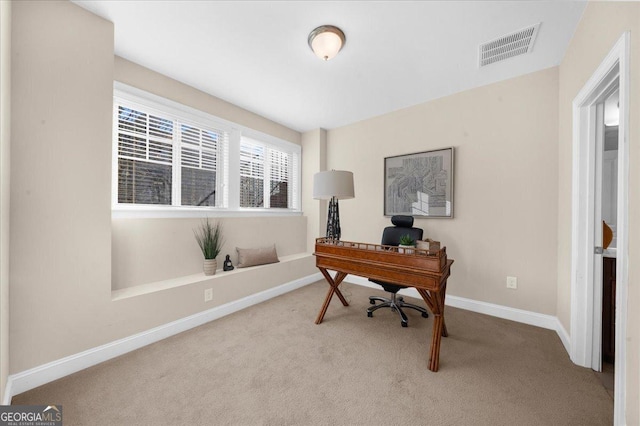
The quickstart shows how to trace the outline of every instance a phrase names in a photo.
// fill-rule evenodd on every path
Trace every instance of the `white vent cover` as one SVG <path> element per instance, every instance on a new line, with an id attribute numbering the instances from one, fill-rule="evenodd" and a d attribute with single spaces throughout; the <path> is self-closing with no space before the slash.
<path id="1" fill-rule="evenodd" d="M 540 23 L 534 25 L 485 43 L 481 44 L 479 48 L 479 66 L 481 67 L 519 55 L 527 53 L 531 51 L 537 35 Z"/>

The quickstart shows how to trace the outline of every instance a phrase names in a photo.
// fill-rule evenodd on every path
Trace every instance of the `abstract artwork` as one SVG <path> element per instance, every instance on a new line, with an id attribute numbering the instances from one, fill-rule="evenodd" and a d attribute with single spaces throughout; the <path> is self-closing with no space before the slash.
<path id="1" fill-rule="evenodd" d="M 427 217 L 453 218 L 453 147 L 443 149 L 384 158 L 384 216 L 401 215 L 407 215 Z"/>

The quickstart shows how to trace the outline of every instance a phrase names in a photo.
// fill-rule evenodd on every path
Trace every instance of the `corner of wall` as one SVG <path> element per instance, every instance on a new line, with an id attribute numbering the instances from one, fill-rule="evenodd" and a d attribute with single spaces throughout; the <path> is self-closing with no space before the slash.
<path id="1" fill-rule="evenodd" d="M 0 179 L 1 183 L 0 190 L 0 404 L 5 404 L 5 394 L 9 371 L 9 329 L 8 325 L 9 319 L 9 236 L 10 150 L 11 80 L 10 76 L 11 66 L 10 62 L 11 50 L 11 2 L 3 0 L 0 4 L 0 140 Z"/>
<path id="2" fill-rule="evenodd" d="M 313 188 L 313 177 L 315 173 L 326 170 L 327 160 L 327 133 L 325 129 L 316 129 L 302 134 L 301 142 L 302 146 L 302 208 L 304 213 L 307 217 L 307 252 L 313 252 L 315 239 L 319 236 L 324 234 L 322 225 L 326 219 L 325 213 L 327 208 L 326 200 L 316 200 L 312 198 Z"/>

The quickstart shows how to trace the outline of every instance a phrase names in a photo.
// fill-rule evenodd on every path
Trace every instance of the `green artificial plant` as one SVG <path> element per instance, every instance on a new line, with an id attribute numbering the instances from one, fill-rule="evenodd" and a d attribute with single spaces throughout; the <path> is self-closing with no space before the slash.
<path id="1" fill-rule="evenodd" d="M 203 254 L 205 259 L 215 259 L 220 252 L 223 244 L 222 227 L 220 222 L 210 223 L 208 218 L 202 221 L 198 229 L 194 229 L 194 234 Z"/>
<path id="2" fill-rule="evenodd" d="M 414 246 L 415 244 L 415 240 L 408 234 L 401 236 L 399 241 L 400 245 L 407 246 Z"/>

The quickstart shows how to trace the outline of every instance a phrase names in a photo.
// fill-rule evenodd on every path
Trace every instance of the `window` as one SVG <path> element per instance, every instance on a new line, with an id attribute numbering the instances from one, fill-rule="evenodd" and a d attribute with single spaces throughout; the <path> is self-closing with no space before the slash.
<path id="1" fill-rule="evenodd" d="M 218 183 L 223 177 L 218 175 L 223 168 L 218 164 L 228 142 L 228 133 L 203 124 L 192 124 L 170 114 L 156 113 L 151 109 L 121 100 L 116 100 L 118 149 L 117 174 L 118 178 L 117 199 L 119 204 L 132 204 L 178 206 L 220 206 L 222 198 L 218 193 Z"/>
<path id="2" fill-rule="evenodd" d="M 296 174 L 299 154 L 281 150 L 275 147 L 243 136 L 240 146 L 240 207 L 287 208 L 297 208 L 297 200 L 295 196 L 297 192 L 297 179 L 292 178 Z"/>
<path id="3" fill-rule="evenodd" d="M 114 212 L 164 212 L 171 217 L 176 212 L 200 211 L 214 208 L 216 212 L 269 211 L 276 209 L 299 212 L 300 147 L 217 118 L 193 109 L 116 82 L 114 101 Z"/>
<path id="4" fill-rule="evenodd" d="M 131 108 L 119 105 L 117 113 L 118 119 L 118 202 L 123 203 L 172 205 L 172 163 L 173 141 L 173 123 L 168 119 L 156 116 Z"/>
<path id="5" fill-rule="evenodd" d="M 196 128 L 182 123 L 180 127 L 181 143 L 181 206 L 216 206 L 218 158 L 227 142 L 227 135 L 223 132 Z"/>
<path id="6" fill-rule="evenodd" d="M 270 152 L 270 173 L 269 190 L 270 208 L 287 208 L 289 204 L 290 194 L 288 187 L 290 179 L 289 176 L 291 175 L 290 168 L 292 164 L 290 157 L 287 153 L 272 149 Z"/>
<path id="7" fill-rule="evenodd" d="M 243 138 L 240 147 L 240 207 L 264 207 L 265 189 L 264 191 L 265 151 L 265 147 L 247 138 Z"/>

